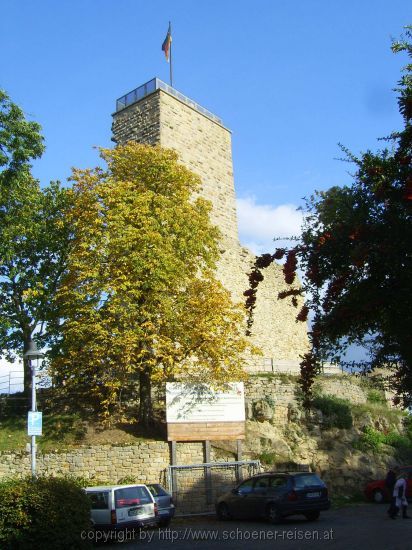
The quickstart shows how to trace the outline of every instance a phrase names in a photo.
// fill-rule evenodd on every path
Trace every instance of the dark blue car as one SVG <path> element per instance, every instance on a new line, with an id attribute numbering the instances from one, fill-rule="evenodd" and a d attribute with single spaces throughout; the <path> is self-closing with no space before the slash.
<path id="1" fill-rule="evenodd" d="M 315 473 L 303 472 L 287 472 L 281 473 L 271 472 L 256 475 L 244 481 L 231 491 L 220 496 L 216 502 L 216 512 L 219 519 L 226 520 L 233 518 L 241 519 L 264 518 L 272 522 L 277 522 L 288 516 L 295 515 L 303 515 L 309 520 L 315 520 L 319 518 L 320 512 L 330 508 L 330 502 L 326 485 Z"/>

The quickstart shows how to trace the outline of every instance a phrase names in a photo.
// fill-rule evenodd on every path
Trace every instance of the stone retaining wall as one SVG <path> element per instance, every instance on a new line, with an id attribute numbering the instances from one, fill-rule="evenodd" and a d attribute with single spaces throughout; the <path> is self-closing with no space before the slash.
<path id="1" fill-rule="evenodd" d="M 143 482 L 158 481 L 163 478 L 170 463 L 169 443 L 162 441 L 143 441 L 132 445 L 112 446 L 108 445 L 82 446 L 75 449 L 44 454 L 38 453 L 37 462 L 37 472 L 47 474 L 68 474 L 116 482 L 126 477 L 135 477 Z M 247 383 L 245 390 L 247 419 L 258 418 L 271 421 L 274 426 L 284 427 L 292 420 L 299 406 L 296 399 L 296 378 L 268 377 L 252 376 Z M 348 378 L 340 377 L 336 379 L 325 377 L 317 382 L 322 386 L 323 393 L 331 395 L 341 395 L 355 403 L 362 403 L 367 400 L 364 390 Z M 27 451 L 15 452 L 0 452 L 0 478 L 17 475 L 25 475 L 30 473 L 30 455 Z M 203 447 L 202 443 L 177 443 L 177 464 L 185 465 L 204 462 Z M 211 446 L 211 462 L 222 460 L 222 451 Z M 236 460 L 233 452 L 226 455 L 223 460 Z"/>
<path id="2" fill-rule="evenodd" d="M 165 482 L 166 470 L 170 463 L 169 443 L 161 441 L 146 441 L 130 445 L 105 445 L 81 446 L 72 450 L 51 452 L 46 454 L 38 453 L 36 471 L 40 474 L 65 475 L 73 475 L 98 480 L 116 483 L 126 477 L 139 479 L 142 483 L 151 482 Z M 9 451 L 0 453 L 0 478 L 12 476 L 23 476 L 31 473 L 30 453 L 25 451 L 18 452 Z M 177 443 L 176 448 L 178 465 L 185 465 L 204 462 L 203 443 Z M 224 460 L 218 450 L 211 447 L 211 462 Z M 234 456 L 225 459 L 234 460 Z"/>

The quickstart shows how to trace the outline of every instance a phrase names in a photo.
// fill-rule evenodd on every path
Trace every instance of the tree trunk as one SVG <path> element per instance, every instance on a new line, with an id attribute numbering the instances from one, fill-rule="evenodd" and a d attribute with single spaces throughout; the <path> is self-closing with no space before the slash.
<path id="1" fill-rule="evenodd" d="M 146 427 L 153 425 L 154 421 L 153 407 L 151 393 L 151 382 L 150 371 L 151 370 L 147 369 L 140 372 L 139 379 L 139 396 L 140 400 L 139 405 L 139 423 Z"/>
<path id="2" fill-rule="evenodd" d="M 31 368 L 29 362 L 24 356 L 27 351 L 29 347 L 29 343 L 31 339 L 29 336 L 28 338 L 24 338 L 23 353 L 23 372 L 24 376 L 23 389 L 24 393 L 29 399 L 31 396 L 31 389 L 32 385 Z"/>

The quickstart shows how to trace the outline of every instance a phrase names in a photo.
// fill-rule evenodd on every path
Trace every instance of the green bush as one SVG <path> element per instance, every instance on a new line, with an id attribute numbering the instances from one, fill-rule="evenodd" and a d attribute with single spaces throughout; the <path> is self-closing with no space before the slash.
<path id="1" fill-rule="evenodd" d="M 382 445 L 387 445 L 391 446 L 399 451 L 408 451 L 412 450 L 412 442 L 408 436 L 400 434 L 394 431 L 385 434 L 368 426 L 363 429 L 363 432 L 358 440 L 354 442 L 354 447 L 360 450 L 365 451 L 370 450 L 374 452 L 379 451 Z"/>
<path id="2" fill-rule="evenodd" d="M 334 427 L 342 429 L 350 429 L 354 425 L 349 402 L 343 399 L 332 396 L 327 396 L 319 395 L 314 397 L 313 402 L 313 407 L 321 411 L 324 417 L 324 423 L 326 427 Z"/>
<path id="3" fill-rule="evenodd" d="M 385 435 L 382 433 L 368 426 L 363 429 L 363 432 L 357 441 L 354 442 L 353 446 L 357 449 L 363 451 L 371 451 L 375 452 L 379 451 L 381 447 L 385 442 Z"/>
<path id="4" fill-rule="evenodd" d="M 403 419 L 403 424 L 405 433 L 410 440 L 412 441 L 412 414 L 408 413 Z"/>
<path id="5" fill-rule="evenodd" d="M 265 450 L 259 455 L 259 459 L 263 464 L 267 465 L 271 465 L 276 463 L 277 458 L 278 458 L 276 453 L 272 451 Z"/>
<path id="6" fill-rule="evenodd" d="M 13 550 L 40 549 L 45 550 L 86 549 L 91 547 L 91 543 L 86 540 L 82 540 L 81 533 L 90 529 L 90 501 L 76 480 L 66 478 L 40 477 L 33 479 L 28 477 L 23 479 L 10 479 L 0 483 L 0 549 L 5 550 Z"/>
<path id="7" fill-rule="evenodd" d="M 385 444 L 389 445 L 399 450 L 403 450 L 407 451 L 412 449 L 412 442 L 410 438 L 406 435 L 402 435 L 396 432 L 389 432 L 385 437 Z"/>
<path id="8" fill-rule="evenodd" d="M 385 397 L 385 395 L 383 391 L 378 389 L 370 389 L 367 394 L 367 401 L 371 403 L 377 403 L 387 405 L 387 401 Z"/>

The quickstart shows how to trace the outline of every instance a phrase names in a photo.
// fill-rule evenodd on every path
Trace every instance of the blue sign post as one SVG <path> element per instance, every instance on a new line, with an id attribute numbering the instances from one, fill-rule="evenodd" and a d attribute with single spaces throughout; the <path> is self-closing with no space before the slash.
<path id="1" fill-rule="evenodd" d="M 28 414 L 28 435 L 31 436 L 41 436 L 42 434 L 42 412 L 34 411 L 29 411 Z"/>
<path id="2" fill-rule="evenodd" d="M 25 361 L 27 361 L 32 373 L 32 408 L 28 415 L 28 435 L 31 436 L 31 463 L 32 477 L 36 477 L 36 435 L 42 435 L 42 413 L 37 411 L 36 398 L 36 361 L 45 356 L 40 352 L 39 352 L 35 343 L 31 338 L 30 340 L 27 349 L 23 355 Z"/>

